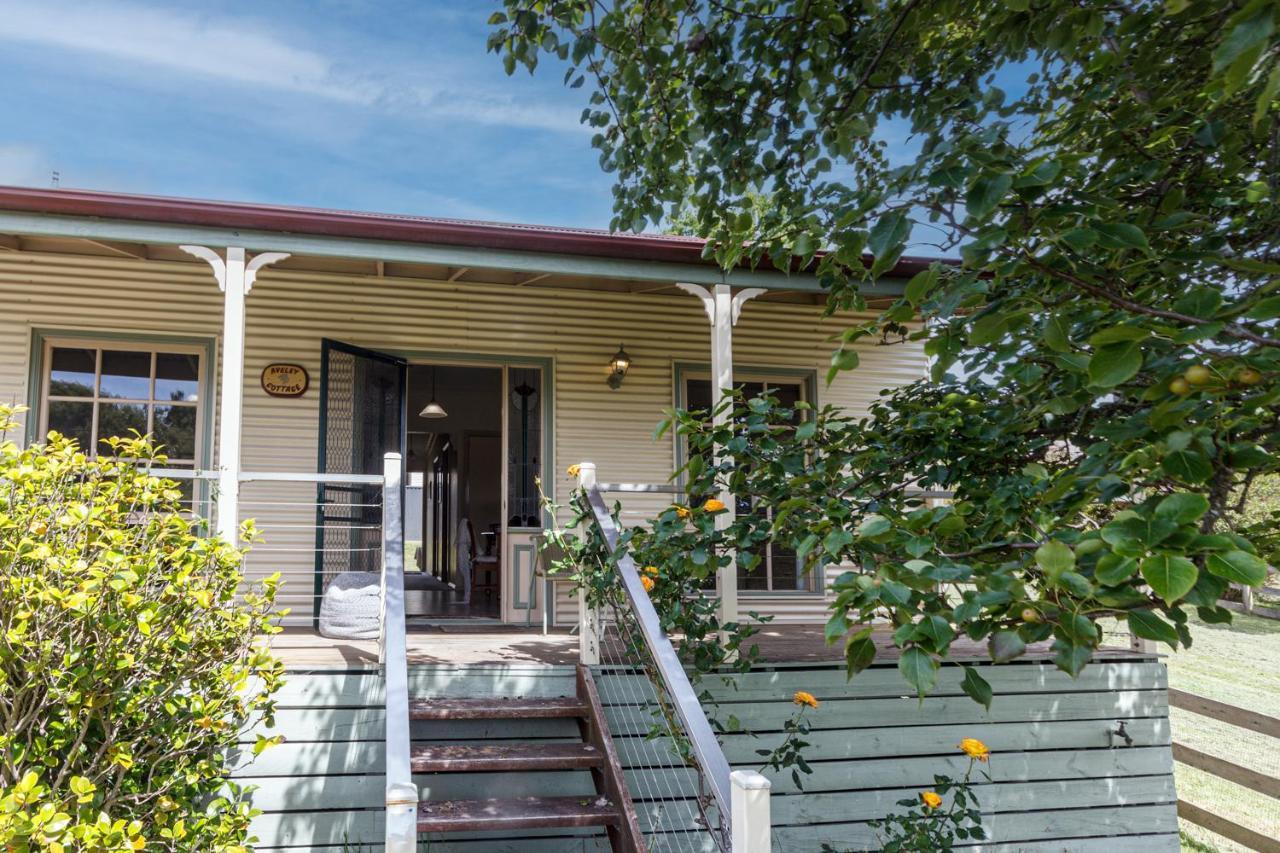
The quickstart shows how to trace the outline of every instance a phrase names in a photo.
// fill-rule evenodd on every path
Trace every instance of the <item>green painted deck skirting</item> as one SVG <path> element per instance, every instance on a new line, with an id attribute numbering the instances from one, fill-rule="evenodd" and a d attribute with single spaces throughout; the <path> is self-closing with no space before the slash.
<path id="1" fill-rule="evenodd" d="M 876 842 L 866 822 L 893 809 L 895 801 L 932 785 L 934 773 L 961 772 L 966 763 L 954 746 L 962 736 L 980 737 L 992 747 L 991 783 L 978 789 L 992 843 L 970 849 L 985 851 L 1170 851 L 1178 849 L 1165 667 L 1152 659 L 1093 663 L 1076 681 L 1041 662 L 982 667 L 997 696 L 990 713 L 959 693 L 959 667 L 943 667 L 936 693 L 921 703 L 907 696 L 896 668 L 873 667 L 849 684 L 839 666 L 780 667 L 739 677 L 736 691 L 714 679 L 704 683 L 722 703 L 720 715 L 734 714 L 759 735 L 725 735 L 725 751 L 734 766 L 756 766 L 756 751 L 776 744 L 795 689 L 812 691 L 823 703 L 809 718 L 814 726 L 806 756 L 815 770 L 798 790 L 788 774 L 774 779 L 775 851 L 815 851 L 826 841 L 840 849 L 865 850 Z M 382 833 L 382 684 L 375 670 L 290 672 L 274 728 L 287 742 L 240 766 L 237 777 L 257 788 L 254 804 L 264 812 L 254 823 L 259 849 L 378 850 Z M 662 833 L 663 850 L 705 850 L 703 835 L 694 831 L 696 781 L 691 770 L 655 776 L 667 744 L 649 739 L 636 707 L 611 701 L 615 696 L 634 696 L 648 685 L 625 672 L 604 671 L 598 682 L 633 795 L 661 784 L 690 799 L 653 803 L 637 798 L 642 825 Z M 411 688 L 417 696 L 568 696 L 575 691 L 571 666 L 478 665 L 412 667 Z M 586 771 L 443 774 L 417 777 L 424 796 L 436 799 L 530 794 L 576 796 L 594 790 Z M 573 742 L 579 737 L 573 720 L 421 722 L 413 724 L 415 743 Z M 608 846 L 596 831 L 545 830 L 505 838 L 490 832 L 452 835 L 421 847 L 434 853 L 605 851 Z M 1135 746 L 1112 749 L 1108 733 L 1122 719 Z"/>

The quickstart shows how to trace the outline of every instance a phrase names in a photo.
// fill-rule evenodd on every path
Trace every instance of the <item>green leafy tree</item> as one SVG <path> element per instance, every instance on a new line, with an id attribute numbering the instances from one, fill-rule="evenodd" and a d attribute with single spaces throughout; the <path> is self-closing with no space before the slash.
<path id="1" fill-rule="evenodd" d="M 234 749 L 248 722 L 271 718 L 284 667 L 267 649 L 265 635 L 276 632 L 272 602 L 279 577 L 244 585 L 240 551 L 230 543 L 203 535 L 200 522 L 182 514 L 178 484 L 147 475 L 146 468 L 166 460 L 142 439 L 109 439 L 94 460 L 68 439 L 52 432 L 47 443 L 21 448 L 5 435 L 14 428 L 13 409 L 0 405 L 0 848 L 15 851 L 245 851 L 253 811 L 244 791 L 230 781 Z M 254 754 L 275 740 L 259 736 Z"/>
<path id="2" fill-rule="evenodd" d="M 1220 527 L 1233 493 L 1275 469 L 1280 370 L 1280 224 L 1278 202 L 1280 43 L 1275 0 L 1138 0 L 1124 4 L 1062 0 L 624 0 L 507 0 L 493 17 L 490 44 L 511 71 L 548 55 L 568 65 L 566 83 L 589 90 L 584 116 L 605 169 L 616 175 L 614 228 L 637 230 L 686 210 L 718 263 L 805 267 L 829 290 L 831 310 L 866 308 L 859 286 L 892 270 L 911 242 L 927 241 L 959 262 L 934 264 L 905 283 L 903 296 L 872 320 L 849 327 L 832 358 L 832 375 L 858 366 L 854 341 L 916 342 L 932 357 L 932 377 L 883 395 L 865 420 L 817 411 L 797 430 L 769 400 L 737 401 L 733 426 L 715 432 L 700 419 L 677 413 L 673 422 L 690 443 L 725 447 L 722 464 L 687 473 L 701 487 L 724 481 L 773 520 L 743 519 L 731 537 L 785 539 L 810 561 L 847 561 L 828 635 L 844 639 L 852 672 L 869 664 L 875 650 L 862 624 L 875 615 L 891 619 L 906 679 L 925 693 L 956 635 L 987 640 L 996 661 L 1017 657 L 1031 641 L 1052 640 L 1059 667 L 1076 674 L 1101 642 L 1098 619 L 1119 614 L 1137 636 L 1186 645 L 1186 607 L 1214 622 L 1230 618 L 1217 603 L 1230 583 L 1258 584 L 1267 569 L 1250 539 Z M 974 672 L 965 682 L 974 698 L 989 702 L 990 690 Z M 916 491 L 952 492 L 951 504 L 931 507 Z"/>

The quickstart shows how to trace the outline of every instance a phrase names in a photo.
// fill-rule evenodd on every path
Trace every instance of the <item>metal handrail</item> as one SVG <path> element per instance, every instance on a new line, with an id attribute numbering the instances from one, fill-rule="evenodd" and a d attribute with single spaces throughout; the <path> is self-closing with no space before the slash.
<path id="1" fill-rule="evenodd" d="M 657 613 L 641 582 L 635 563 L 629 554 L 622 554 L 616 562 L 624 593 L 635 617 L 642 635 L 689 742 L 691 750 L 700 769 L 707 781 L 719 812 L 725 838 L 731 838 L 731 793 L 730 766 L 673 646 L 663 630 Z M 620 535 L 605 502 L 600 484 L 585 485 L 586 496 L 601 533 L 611 551 L 616 551 Z"/>
<path id="2" fill-rule="evenodd" d="M 379 649 L 385 677 L 385 752 L 386 796 L 385 853 L 413 853 L 416 849 L 418 791 L 412 779 L 410 755 L 410 731 L 404 586 L 404 554 L 401 481 L 402 472 L 400 453 L 387 453 L 384 458 L 383 493 L 383 520 L 382 603 Z"/>

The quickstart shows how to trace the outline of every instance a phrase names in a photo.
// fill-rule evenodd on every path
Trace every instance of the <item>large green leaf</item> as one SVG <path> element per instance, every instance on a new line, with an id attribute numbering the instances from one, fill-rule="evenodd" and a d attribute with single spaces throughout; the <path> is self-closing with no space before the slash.
<path id="1" fill-rule="evenodd" d="M 988 215 L 999 203 L 1009 191 L 1013 181 L 1010 175 L 1002 173 L 995 175 L 981 177 L 971 186 L 965 197 L 966 210 L 969 215 L 978 218 L 982 218 Z"/>
<path id="2" fill-rule="evenodd" d="M 965 666 L 964 675 L 961 686 L 963 691 L 978 703 L 989 709 L 993 698 L 993 692 L 989 683 L 979 674 L 975 666 Z"/>
<path id="3" fill-rule="evenodd" d="M 1213 471 L 1212 466 L 1208 458 L 1198 451 L 1187 449 L 1173 451 L 1166 455 L 1161 464 L 1161 469 L 1169 475 L 1185 483 L 1192 484 L 1202 483 L 1209 479 Z"/>
<path id="4" fill-rule="evenodd" d="M 1209 500 L 1200 494 L 1184 493 L 1176 493 L 1165 498 L 1156 506 L 1155 515 L 1160 518 L 1169 520 L 1176 524 L 1188 524 L 1199 520 L 1209 509 Z"/>
<path id="5" fill-rule="evenodd" d="M 1172 555 L 1157 555 L 1141 560 L 1140 569 L 1143 577 L 1157 595 L 1170 604 L 1184 597 L 1195 585 L 1198 574 L 1198 570 L 1194 563 L 1184 557 Z"/>
<path id="6" fill-rule="evenodd" d="M 1134 558 L 1113 553 L 1108 553 L 1099 558 L 1095 570 L 1095 577 L 1099 583 L 1109 586 L 1117 586 L 1130 578 L 1138 570 L 1137 562 Z"/>
<path id="7" fill-rule="evenodd" d="M 1026 644 L 1016 631 L 997 631 L 992 634 L 988 642 L 988 648 L 991 659 L 997 663 L 1004 662 L 1017 658 L 1025 652 Z"/>
<path id="8" fill-rule="evenodd" d="M 881 216 L 875 225 L 871 228 L 868 241 L 868 247 L 875 257 L 881 257 L 897 249 L 906 238 L 910 230 L 910 222 L 905 213 L 898 211 L 892 211 Z"/>
<path id="9" fill-rule="evenodd" d="M 918 647 L 912 646 L 903 650 L 898 663 L 898 668 L 905 679 L 915 690 L 918 696 L 922 698 L 933 689 L 936 681 L 936 675 L 939 664 L 931 655 Z"/>
<path id="10" fill-rule="evenodd" d="M 876 655 L 877 649 L 872 636 L 872 629 L 868 627 L 850 636 L 845 647 L 845 654 L 847 670 L 847 675 L 851 677 L 865 669 L 872 663 Z"/>
<path id="11" fill-rule="evenodd" d="M 1123 341 L 1098 347 L 1088 362 L 1089 383 L 1095 387 L 1106 388 L 1114 387 L 1127 381 L 1137 374 L 1143 363 L 1142 345 L 1136 341 Z"/>
<path id="12" fill-rule="evenodd" d="M 1057 540 L 1050 540 L 1039 547 L 1035 553 L 1036 562 L 1040 567 L 1051 579 L 1055 579 L 1064 572 L 1074 568 L 1076 561 L 1076 556 L 1069 546 Z"/>
<path id="13" fill-rule="evenodd" d="M 1223 553 L 1211 553 L 1206 560 L 1206 567 L 1209 572 L 1232 582 L 1252 586 L 1259 586 L 1266 580 L 1267 566 L 1264 561 L 1252 554 L 1241 550 L 1233 550 Z"/>
<path id="14" fill-rule="evenodd" d="M 1178 641 L 1178 636 L 1174 628 L 1150 610 L 1133 610 L 1128 613 L 1128 622 L 1130 630 L 1134 636 L 1166 643 L 1172 647 L 1177 649 Z"/>

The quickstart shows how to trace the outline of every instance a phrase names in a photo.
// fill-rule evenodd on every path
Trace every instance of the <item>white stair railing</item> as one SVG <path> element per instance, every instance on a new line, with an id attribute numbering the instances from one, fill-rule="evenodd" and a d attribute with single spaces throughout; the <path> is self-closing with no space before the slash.
<path id="1" fill-rule="evenodd" d="M 753 770 L 732 770 L 672 644 L 662 628 L 660 619 L 644 587 L 632 556 L 624 553 L 617 558 L 616 565 L 622 590 L 645 647 L 661 680 L 655 687 L 664 690 L 687 741 L 698 772 L 709 788 L 720 818 L 719 836 L 721 844 L 734 853 L 769 853 L 771 846 L 771 827 L 769 801 L 771 784 L 767 778 Z M 579 485 L 584 491 L 598 529 L 611 552 L 616 552 L 621 533 L 606 503 L 601 484 L 597 483 L 595 463 L 584 462 L 579 465 Z M 582 626 L 582 644 L 598 655 L 603 627 L 598 614 L 588 614 L 588 619 Z M 671 487 L 630 484 L 608 484 L 610 491 L 631 492 L 667 492 Z"/>
<path id="2" fill-rule="evenodd" d="M 385 853 L 415 853 L 417 846 L 417 816 L 419 792 L 412 778 L 410 759 L 410 730 L 404 588 L 404 550 L 402 504 L 402 469 L 400 453 L 387 453 L 384 458 L 383 501 L 382 598 L 382 614 L 379 651 L 384 668 L 385 690 L 385 762 L 386 784 Z"/>

